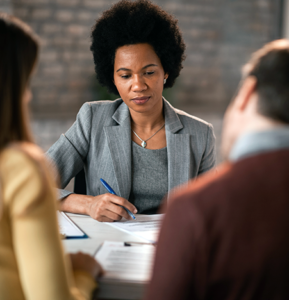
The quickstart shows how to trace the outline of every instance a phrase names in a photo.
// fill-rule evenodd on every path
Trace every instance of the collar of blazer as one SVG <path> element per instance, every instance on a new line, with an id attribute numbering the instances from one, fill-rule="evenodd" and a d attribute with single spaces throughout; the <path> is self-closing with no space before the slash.
<path id="1" fill-rule="evenodd" d="M 118 126 L 109 126 L 104 128 L 106 135 L 114 169 L 114 175 L 117 181 L 118 187 L 115 187 L 115 192 L 128 200 L 131 188 L 131 132 L 130 115 L 128 107 L 120 98 L 119 100 L 121 103 L 112 116 L 113 120 L 119 124 Z M 173 188 L 183 183 L 187 182 L 190 178 L 190 174 L 192 162 L 191 161 L 190 134 L 179 134 L 179 131 L 184 127 L 180 120 L 176 110 L 163 98 L 164 104 L 165 124 L 167 144 L 168 164 L 168 185 L 169 191 Z"/>
<path id="2" fill-rule="evenodd" d="M 183 125 L 180 120 L 178 116 L 175 108 L 173 108 L 171 104 L 163 97 L 164 109 L 165 123 L 166 129 L 172 132 L 173 133 L 175 133 L 183 128 Z M 129 109 L 127 105 L 123 102 L 119 105 L 119 106 L 115 112 L 112 117 L 118 124 L 122 125 L 128 117 L 130 117 Z"/>

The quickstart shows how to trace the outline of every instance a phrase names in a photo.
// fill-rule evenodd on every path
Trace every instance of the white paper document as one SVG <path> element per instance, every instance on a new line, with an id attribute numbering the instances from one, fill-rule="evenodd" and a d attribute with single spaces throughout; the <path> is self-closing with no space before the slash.
<path id="1" fill-rule="evenodd" d="M 95 257 L 102 266 L 105 272 L 104 276 L 101 280 L 102 282 L 107 281 L 123 281 L 132 283 L 135 282 L 147 282 L 150 280 L 155 250 L 155 246 L 149 245 L 125 246 L 123 242 L 115 242 L 105 241 L 100 249 L 97 253 Z"/>
<path id="2" fill-rule="evenodd" d="M 107 224 L 118 229 L 139 237 L 143 238 L 146 241 L 152 243 L 156 243 L 157 241 L 160 228 L 162 220 L 164 216 L 164 214 L 157 214 L 153 215 L 134 215 L 136 216 L 136 220 L 127 220 L 123 218 L 121 221 L 109 223 L 109 222 L 105 223 Z"/>
<path id="3" fill-rule="evenodd" d="M 74 238 L 80 237 L 78 238 L 84 237 L 87 235 L 77 227 L 64 212 L 61 212 L 57 211 L 58 222 L 59 226 L 60 233 L 65 237 L 69 238 L 70 237 L 76 237 Z"/>

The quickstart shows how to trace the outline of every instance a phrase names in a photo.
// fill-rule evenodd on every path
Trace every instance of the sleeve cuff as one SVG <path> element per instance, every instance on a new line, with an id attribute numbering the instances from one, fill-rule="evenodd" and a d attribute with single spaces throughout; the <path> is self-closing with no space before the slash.
<path id="1" fill-rule="evenodd" d="M 63 199 L 71 194 L 73 194 L 73 192 L 62 189 L 56 189 L 57 193 L 57 198 L 59 201 Z"/>
<path id="2" fill-rule="evenodd" d="M 88 273 L 84 271 L 78 270 L 74 271 L 73 272 L 75 283 L 75 285 L 77 289 L 82 295 L 84 298 L 85 299 L 91 299 L 92 297 L 93 291 L 98 287 L 97 283 L 93 277 Z"/>

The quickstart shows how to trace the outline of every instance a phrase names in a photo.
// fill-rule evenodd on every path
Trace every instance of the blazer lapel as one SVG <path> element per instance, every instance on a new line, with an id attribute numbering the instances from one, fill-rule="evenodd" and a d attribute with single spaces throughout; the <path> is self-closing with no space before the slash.
<path id="1" fill-rule="evenodd" d="M 164 110 L 166 126 L 167 154 L 168 152 L 168 185 L 169 191 L 175 187 L 186 182 L 190 179 L 190 168 L 191 164 L 190 151 L 190 134 L 177 134 L 183 127 L 183 126 L 176 112 L 172 106 L 164 99 Z"/>
<path id="2" fill-rule="evenodd" d="M 130 194 L 131 186 L 131 126 L 129 109 L 125 103 L 122 103 L 118 108 L 112 117 L 119 125 L 116 125 L 104 127 L 105 132 L 111 157 L 113 163 L 114 175 L 116 179 L 118 186 L 118 190 L 115 190 L 118 196 L 128 199 Z"/>
<path id="3" fill-rule="evenodd" d="M 115 189 L 116 194 L 128 200 L 130 194 L 131 186 L 131 126 L 129 109 L 125 103 L 122 103 L 112 117 L 118 124 L 104 127 L 109 149 L 113 164 L 114 174 L 118 185 L 118 189 Z M 177 134 L 183 127 L 183 126 L 174 108 L 164 99 L 164 107 L 166 138 L 167 142 L 168 164 L 168 185 L 169 191 L 175 187 L 186 182 L 190 179 L 191 154 L 190 147 L 190 134 Z"/>

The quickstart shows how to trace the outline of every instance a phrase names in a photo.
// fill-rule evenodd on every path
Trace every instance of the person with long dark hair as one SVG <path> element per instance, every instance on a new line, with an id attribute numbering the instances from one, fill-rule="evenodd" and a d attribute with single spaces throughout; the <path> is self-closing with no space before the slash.
<path id="1" fill-rule="evenodd" d="M 71 255 L 69 260 L 64 255 L 58 230 L 56 214 L 56 196 L 54 190 L 55 185 L 46 162 L 45 157 L 39 148 L 33 144 L 27 118 L 27 105 L 31 98 L 31 93 L 29 87 L 29 81 L 35 65 L 39 49 L 37 39 L 29 27 L 18 19 L 0 12 L 0 37 L 1 41 L 0 52 L 0 152 L 0 299 L 7 300 L 20 300 L 24 299 L 37 300 L 91 299 L 92 293 L 96 286 L 95 278 L 102 271 L 99 265 L 91 256 L 80 253 Z M 70 268 L 72 262 L 73 274 Z"/>

